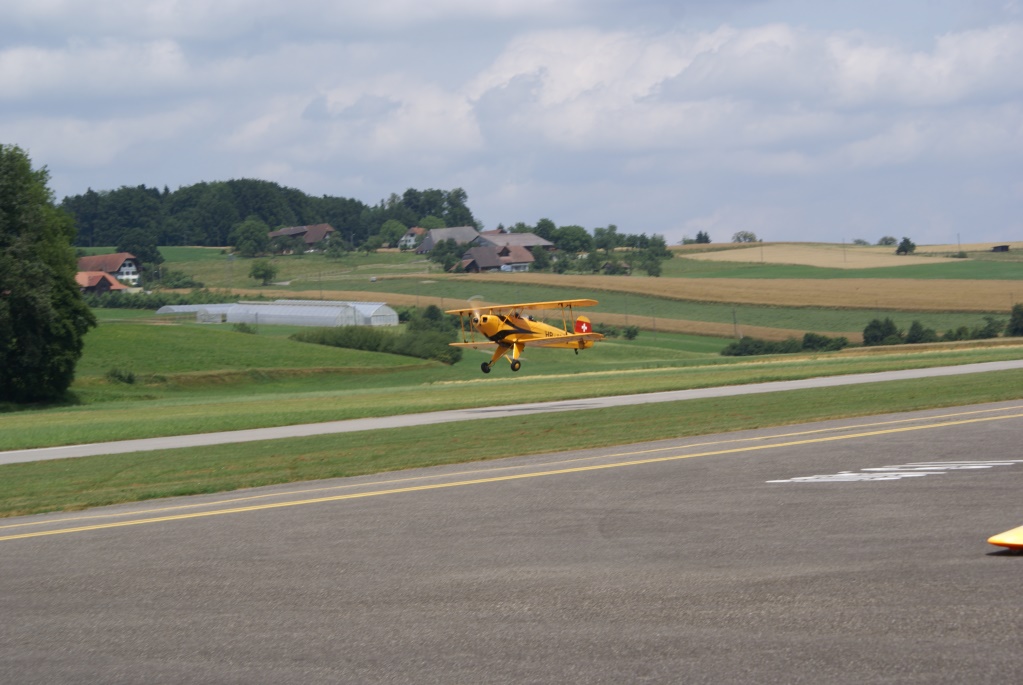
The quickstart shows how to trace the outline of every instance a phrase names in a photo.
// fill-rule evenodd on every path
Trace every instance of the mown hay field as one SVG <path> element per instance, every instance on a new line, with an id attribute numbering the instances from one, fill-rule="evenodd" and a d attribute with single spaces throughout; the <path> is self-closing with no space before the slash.
<path id="1" fill-rule="evenodd" d="M 992 281 L 883 279 L 826 280 L 786 279 L 703 279 L 635 277 L 610 279 L 606 276 L 560 275 L 537 273 L 485 273 L 462 276 L 465 280 L 530 284 L 588 289 L 597 292 L 613 287 L 615 291 L 669 299 L 789 307 L 811 307 L 889 310 L 982 312 L 1003 313 L 1023 299 L 1023 282 L 1006 280 Z"/>
<path id="2" fill-rule="evenodd" d="M 712 252 L 703 252 L 687 255 L 688 258 L 705 261 L 803 265 L 827 268 L 850 269 L 897 267 L 905 266 L 910 258 L 913 264 L 936 264 L 954 262 L 953 258 L 930 256 L 915 256 L 911 258 L 902 255 L 896 255 L 892 247 L 792 244 L 770 244 Z"/>

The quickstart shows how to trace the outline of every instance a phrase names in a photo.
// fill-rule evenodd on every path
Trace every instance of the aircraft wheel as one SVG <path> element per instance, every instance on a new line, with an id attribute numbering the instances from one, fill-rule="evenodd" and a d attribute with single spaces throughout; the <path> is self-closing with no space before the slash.
<path id="1" fill-rule="evenodd" d="M 481 369 L 483 373 L 488 374 L 486 373 L 490 373 L 491 369 L 490 365 L 486 362 L 481 363 Z"/>
<path id="2" fill-rule="evenodd" d="M 511 363 L 511 369 L 513 372 L 517 372 L 521 367 L 521 362 L 518 360 L 513 360 Z"/>

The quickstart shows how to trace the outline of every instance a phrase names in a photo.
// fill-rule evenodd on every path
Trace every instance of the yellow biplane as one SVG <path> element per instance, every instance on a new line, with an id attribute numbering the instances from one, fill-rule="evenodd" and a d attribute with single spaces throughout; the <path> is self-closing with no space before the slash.
<path id="1" fill-rule="evenodd" d="M 520 354 L 525 346 L 549 347 L 579 350 L 592 347 L 595 342 L 604 338 L 602 334 L 593 332 L 590 320 L 585 316 L 574 317 L 573 308 L 595 306 L 598 301 L 587 299 L 502 305 L 482 305 L 472 308 L 451 310 L 446 313 L 459 315 L 461 321 L 462 341 L 450 344 L 454 346 L 481 349 L 497 346 L 490 361 L 481 363 L 482 373 L 489 373 L 494 363 L 511 351 L 510 363 L 513 373 L 521 368 Z M 539 310 L 556 310 L 560 311 L 561 327 L 539 321 L 527 313 Z M 574 319 L 574 323 L 571 332 L 568 325 Z M 487 340 L 477 340 L 477 335 L 481 335 Z"/>

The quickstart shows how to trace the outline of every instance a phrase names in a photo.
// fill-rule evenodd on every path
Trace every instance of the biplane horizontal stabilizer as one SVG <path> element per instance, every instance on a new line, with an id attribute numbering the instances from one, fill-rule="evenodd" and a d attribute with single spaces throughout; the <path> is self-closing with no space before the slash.
<path id="1" fill-rule="evenodd" d="M 1021 526 L 988 538 L 988 542 L 993 545 L 1000 546 L 1015 550 L 1023 550 L 1023 526 Z"/>

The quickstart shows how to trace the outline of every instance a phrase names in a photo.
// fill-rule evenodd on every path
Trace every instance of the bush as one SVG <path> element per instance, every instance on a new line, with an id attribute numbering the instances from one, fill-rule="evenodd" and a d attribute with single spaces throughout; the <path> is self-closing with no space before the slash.
<path id="1" fill-rule="evenodd" d="M 832 338 L 822 335 L 808 332 L 804 335 L 802 343 L 802 351 L 836 351 L 847 347 L 849 343 L 847 338 L 843 337 Z"/>
<path id="2" fill-rule="evenodd" d="M 751 356 L 773 354 L 789 354 L 803 352 L 830 351 L 837 351 L 849 345 L 848 340 L 844 337 L 833 338 L 813 333 L 806 333 L 802 341 L 792 338 L 778 342 L 749 337 L 743 338 L 730 344 L 720 353 L 724 356 Z"/>
<path id="3" fill-rule="evenodd" d="M 997 319 L 992 316 L 984 316 L 986 324 L 971 330 L 971 339 L 988 339 L 998 337 L 1006 327 L 1005 322 Z"/>
<path id="4" fill-rule="evenodd" d="M 365 326 L 346 326 L 334 328 L 317 328 L 293 334 L 290 339 L 298 341 L 350 349 L 401 355 L 433 360 L 452 365 L 461 359 L 462 349 L 448 345 L 452 337 L 450 332 L 406 330 L 403 334 L 398 335 L 382 329 Z"/>
<path id="5" fill-rule="evenodd" d="M 939 339 L 935 331 L 929 328 L 924 328 L 922 324 L 918 321 L 914 320 L 911 325 L 905 337 L 905 343 L 910 344 L 916 344 L 934 342 L 938 341 Z"/>
<path id="6" fill-rule="evenodd" d="M 907 237 L 903 237 L 897 248 L 896 255 L 911 254 L 916 250 L 916 244 Z"/>
<path id="7" fill-rule="evenodd" d="M 164 288 L 181 289 L 189 289 L 204 288 L 204 283 L 195 280 L 190 276 L 180 271 L 168 270 L 161 273 L 158 283 L 158 287 Z"/>
<path id="8" fill-rule="evenodd" d="M 114 368 L 109 370 L 105 375 L 107 380 L 113 383 L 135 384 L 135 374 L 131 371 Z"/>
<path id="9" fill-rule="evenodd" d="M 943 334 L 941 339 L 944 341 L 955 341 L 970 340 L 970 329 L 965 326 L 961 326 L 956 329 L 949 329 Z"/>
<path id="10" fill-rule="evenodd" d="M 156 310 L 166 305 L 207 304 L 217 304 L 229 300 L 237 300 L 237 297 L 225 292 L 212 291 L 205 289 L 199 289 L 186 294 L 161 292 L 143 293 L 127 293 L 116 291 L 103 294 L 87 294 L 83 296 L 85 301 L 91 308 L 130 309 L 147 309 Z M 264 296 L 249 299 L 266 299 Z"/>
<path id="11" fill-rule="evenodd" d="M 1005 336 L 1016 337 L 1023 336 L 1023 304 L 1016 304 L 1012 307 L 1010 319 L 1005 331 Z"/>
<path id="12" fill-rule="evenodd" d="M 874 319 L 868 323 L 863 332 L 863 342 L 864 346 L 870 346 L 900 344 L 904 342 L 903 337 L 893 320 L 889 318 L 885 318 L 884 320 Z"/>

